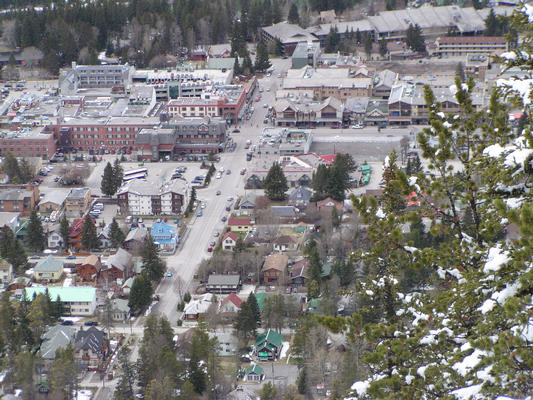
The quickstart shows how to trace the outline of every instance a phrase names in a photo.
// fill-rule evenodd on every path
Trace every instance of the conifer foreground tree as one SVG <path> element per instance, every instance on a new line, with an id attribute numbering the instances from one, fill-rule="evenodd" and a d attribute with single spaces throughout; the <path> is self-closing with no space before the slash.
<path id="1" fill-rule="evenodd" d="M 42 252 L 45 247 L 46 241 L 43 228 L 42 223 L 37 213 L 37 210 L 34 209 L 30 216 L 29 223 L 27 229 L 28 234 L 27 239 L 28 245 L 32 250 Z"/>
<path id="2" fill-rule="evenodd" d="M 280 201 L 285 199 L 285 193 L 288 189 L 287 180 L 280 164 L 275 162 L 271 167 L 267 175 L 264 180 L 263 185 L 265 192 L 266 196 L 271 200 Z"/>
<path id="3" fill-rule="evenodd" d="M 515 135 L 508 121 L 507 102 L 501 89 L 494 89 L 487 112 L 478 112 L 472 105 L 471 94 L 475 83 L 469 79 L 465 85 L 457 77 L 455 88 L 460 114 L 447 116 L 440 112 L 440 105 L 429 88 L 425 90 L 431 128 L 419 133 L 419 143 L 432 175 L 419 174 L 409 178 L 400 170 L 389 181 L 406 194 L 415 191 L 422 204 L 420 210 L 412 213 L 398 212 L 387 206 L 388 199 L 381 199 L 381 205 L 373 197 L 353 198 L 354 205 L 368 226 L 370 249 L 354 255 L 363 261 L 369 274 L 358 282 L 355 289 L 359 303 L 356 313 L 349 317 L 322 317 L 320 321 L 334 331 L 345 331 L 352 342 L 362 342 L 368 350 L 362 358 L 366 371 L 352 386 L 350 399 L 493 399 L 499 396 L 522 400 L 532 393 L 533 353 L 531 331 L 533 324 L 531 297 L 533 290 L 533 204 L 530 191 L 523 185 L 531 180 L 533 141 L 529 125 Z M 402 232 L 402 225 L 408 222 L 417 223 L 419 218 L 430 219 L 430 236 L 443 240 L 437 248 L 420 243 L 418 248 Z M 409 286 L 402 282 L 411 269 L 430 268 L 431 275 Z M 504 241 L 506 226 L 511 222 L 519 227 L 521 238 L 514 241 Z M 526 15 L 516 18 L 526 30 L 524 43 L 531 44 L 531 23 Z M 512 60 L 527 69 L 530 56 Z M 463 217 L 464 208 L 470 213 L 467 226 Z"/>
<path id="4" fill-rule="evenodd" d="M 96 227 L 94 222 L 88 213 L 84 219 L 82 230 L 81 245 L 82 243 L 83 248 L 88 249 L 88 250 L 97 248 L 99 244 Z"/>

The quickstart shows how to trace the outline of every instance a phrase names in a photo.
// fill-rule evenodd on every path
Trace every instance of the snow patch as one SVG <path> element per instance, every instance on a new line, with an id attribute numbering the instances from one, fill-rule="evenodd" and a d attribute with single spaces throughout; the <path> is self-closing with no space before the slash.
<path id="1" fill-rule="evenodd" d="M 290 344 L 289 342 L 282 342 L 282 348 L 280 353 L 280 357 L 278 358 L 282 359 L 286 358 L 288 350 L 289 350 Z"/>
<path id="2" fill-rule="evenodd" d="M 407 385 L 410 385 L 415 378 L 414 376 L 409 374 L 405 377 L 405 381 Z"/>
<path id="3" fill-rule="evenodd" d="M 447 121 L 446 120 L 443 124 L 444 127 L 447 128 L 451 128 L 452 126 L 452 124 Z"/>
<path id="4" fill-rule="evenodd" d="M 376 213 L 376 216 L 381 219 L 385 218 L 385 214 L 381 208 L 379 208 Z"/>
<path id="5" fill-rule="evenodd" d="M 529 105 L 531 101 L 530 97 L 531 87 L 533 84 L 533 79 L 497 79 L 497 86 L 507 88 L 511 90 L 516 92 L 522 99 L 524 105 Z"/>
<path id="6" fill-rule="evenodd" d="M 464 376 L 472 369 L 478 365 L 482 358 L 482 357 L 487 355 L 487 352 L 477 349 L 475 349 L 470 355 L 465 357 L 463 361 L 455 363 L 452 367 L 456 371 L 463 376 Z"/>
<path id="7" fill-rule="evenodd" d="M 507 263 L 509 259 L 509 254 L 507 251 L 503 251 L 499 246 L 495 246 L 490 249 L 488 254 L 488 258 L 483 270 L 486 273 L 499 270 L 503 264 Z"/>
<path id="8" fill-rule="evenodd" d="M 467 387 L 458 389 L 451 392 L 452 395 L 456 397 L 456 399 L 461 400 L 472 400 L 478 398 L 474 396 L 476 396 L 479 394 L 482 388 L 482 384 L 479 384 Z"/>
<path id="9" fill-rule="evenodd" d="M 425 378 L 425 372 L 427 368 L 427 366 L 422 366 L 417 369 L 417 374 L 423 378 L 424 380 Z"/>
<path id="10" fill-rule="evenodd" d="M 359 396 L 361 396 L 365 395 L 370 385 L 370 381 L 366 380 L 367 381 L 359 381 L 354 383 L 351 387 L 351 389 L 356 391 Z"/>

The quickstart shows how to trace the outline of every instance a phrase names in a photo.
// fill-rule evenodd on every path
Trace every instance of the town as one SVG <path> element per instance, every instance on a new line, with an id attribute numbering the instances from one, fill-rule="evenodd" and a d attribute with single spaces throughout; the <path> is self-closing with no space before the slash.
<path id="1" fill-rule="evenodd" d="M 313 14 L 313 23 L 303 23 L 295 3 L 287 1 L 288 19 L 260 27 L 253 41 L 240 38 L 232 30 L 230 43 L 194 46 L 160 66 L 138 66 L 104 50 L 92 63 L 71 62 L 46 79 L 34 73 L 49 61 L 39 48 L 0 49 L 2 73 L 0 112 L 0 355 L 0 394 L 6 399 L 356 399 L 387 398 L 388 387 L 378 388 L 385 376 L 386 362 L 363 354 L 383 354 L 386 340 L 406 336 L 393 328 L 402 315 L 415 317 L 403 327 L 428 346 L 450 334 L 446 321 L 433 328 L 430 318 L 444 319 L 441 308 L 426 309 L 421 302 L 460 283 L 467 269 L 455 261 L 440 267 L 446 246 L 462 237 L 489 254 L 473 257 L 485 273 L 499 270 L 531 235 L 517 209 L 530 202 L 531 144 L 522 132 L 530 128 L 527 107 L 515 101 L 499 103 L 494 94 L 528 80 L 530 71 L 518 62 L 514 53 L 525 36 L 509 28 L 518 4 L 490 1 L 485 7 L 413 3 L 403 9 L 364 10 L 353 20 L 332 9 Z M 403 359 L 406 388 L 415 378 L 429 384 L 430 374 Z M 508 293 L 485 291 L 490 301 L 503 305 L 507 296 L 519 296 L 518 284 L 502 281 Z M 470 399 L 451 384 L 439 386 L 438 398 Z M 503 155 L 506 168 L 518 168 L 502 178 L 487 160 Z M 507 329 L 519 336 L 532 324 L 531 316 Z M 492 393 L 526 399 L 517 384 L 515 392 L 495 389 Z M 531 333 L 527 333 L 527 352 L 516 357 L 526 361 L 531 351 Z M 391 344 L 389 357 L 407 357 Z M 489 349 L 476 350 L 469 356 L 486 357 Z M 463 376 L 473 367 L 452 365 Z M 482 298 L 481 314 L 494 310 Z M 489 227 L 490 221 L 506 206 L 510 208 Z M 474 379 L 461 381 L 464 387 L 481 384 Z M 495 205 L 485 210 L 485 193 Z M 427 398 L 414 390 L 409 398 Z M 471 344 L 462 338 L 461 351 Z M 379 325 L 383 317 L 392 325 Z"/>

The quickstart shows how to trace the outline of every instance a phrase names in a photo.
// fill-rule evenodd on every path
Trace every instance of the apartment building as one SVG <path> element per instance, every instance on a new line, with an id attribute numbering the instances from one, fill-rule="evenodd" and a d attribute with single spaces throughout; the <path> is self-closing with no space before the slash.
<path id="1" fill-rule="evenodd" d="M 39 188 L 35 185 L 20 185 L 11 184 L 7 185 L 0 185 L 0 212 L 17 212 L 24 216 L 29 216 L 35 207 L 39 200 Z"/>
<path id="2" fill-rule="evenodd" d="M 50 159 L 56 151 L 56 144 L 54 135 L 39 127 L 31 129 L 26 129 L 4 132 L 0 132 L 0 156 L 3 156 L 9 152 L 16 157 L 38 157 L 44 159 Z"/>
<path id="3" fill-rule="evenodd" d="M 508 51 L 508 43 L 505 37 L 501 36 L 444 36 L 439 38 L 435 41 L 436 47 L 436 53 L 442 56 L 465 56 L 469 54 L 472 55 L 483 55 L 487 56 L 494 55 L 498 55 L 504 52 Z"/>
<path id="4" fill-rule="evenodd" d="M 95 88 L 127 87 L 131 85 L 134 68 L 128 64 L 122 65 L 79 65 L 73 62 L 72 68 L 61 70 L 58 85 L 61 92 L 64 94 L 75 92 L 80 89 Z"/>
<path id="5" fill-rule="evenodd" d="M 72 286 L 68 287 L 56 286 L 34 286 L 24 288 L 27 299 L 32 299 L 34 295 L 45 294 L 47 289 L 51 299 L 54 300 L 59 297 L 63 305 L 64 315 L 93 316 L 97 303 L 96 292 L 96 288 L 85 286 Z"/>
<path id="6" fill-rule="evenodd" d="M 88 207 L 91 200 L 91 192 L 89 188 L 73 188 L 66 197 L 65 202 L 65 210 L 66 216 L 70 218 L 79 217 L 83 216 Z"/>

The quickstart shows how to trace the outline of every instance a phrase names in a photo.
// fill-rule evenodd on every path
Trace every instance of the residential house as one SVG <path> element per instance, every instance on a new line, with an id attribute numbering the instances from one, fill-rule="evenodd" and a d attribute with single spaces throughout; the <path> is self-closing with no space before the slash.
<path id="1" fill-rule="evenodd" d="M 34 279 L 38 281 L 53 282 L 59 281 L 63 273 L 63 266 L 64 264 L 62 260 L 57 259 L 50 255 L 46 258 L 40 261 L 35 265 L 34 270 Z"/>
<path id="2" fill-rule="evenodd" d="M 124 296 L 128 296 L 129 294 L 134 281 L 134 277 L 131 277 L 127 279 L 126 280 L 122 285 L 121 290 L 122 288 L 122 293 Z"/>
<path id="3" fill-rule="evenodd" d="M 48 248 L 53 249 L 58 248 L 62 248 L 64 243 L 63 237 L 61 236 L 60 231 L 60 225 L 61 224 L 58 223 L 54 224 L 48 224 L 46 228 Z"/>
<path id="4" fill-rule="evenodd" d="M 295 237 L 291 235 L 283 235 L 276 238 L 273 243 L 273 247 L 274 251 L 283 252 L 288 251 L 292 251 L 297 250 L 298 246 L 298 239 Z"/>
<path id="5" fill-rule="evenodd" d="M 0 185 L 0 212 L 18 212 L 24 216 L 28 216 L 35 207 L 39 199 L 39 190 L 37 185 L 19 185 L 9 184 L 7 185 Z"/>
<path id="6" fill-rule="evenodd" d="M 128 305 L 128 300 L 122 299 L 112 299 L 111 302 L 111 311 L 113 320 L 119 322 L 125 322 L 129 320 L 130 314 L 130 308 Z"/>
<path id="7" fill-rule="evenodd" d="M 73 221 L 70 227 L 69 234 L 69 246 L 73 248 L 80 249 L 83 247 L 81 243 L 84 220 L 83 218 L 78 218 Z M 94 224 L 94 218 L 93 221 Z"/>
<path id="8" fill-rule="evenodd" d="M 20 212 L 0 212 L 0 227 L 8 226 L 13 232 L 15 232 L 20 223 L 19 216 L 20 218 Z"/>
<path id="9" fill-rule="evenodd" d="M 238 204 L 235 208 L 239 216 L 240 215 L 246 215 L 250 216 L 254 214 L 253 213 L 255 208 L 255 203 L 257 196 L 255 193 L 251 192 L 247 192 L 240 200 Z"/>
<path id="10" fill-rule="evenodd" d="M 243 300 L 240 298 L 234 293 L 231 293 L 223 299 L 220 304 L 219 309 L 219 313 L 224 314 L 236 314 L 240 309 Z"/>
<path id="11" fill-rule="evenodd" d="M 244 380 L 250 382 L 261 382 L 264 378 L 263 368 L 260 366 L 256 364 L 252 364 L 246 369 L 244 377 Z"/>
<path id="12" fill-rule="evenodd" d="M 281 352 L 282 344 L 282 335 L 278 333 L 271 329 L 269 329 L 266 333 L 262 333 L 257 336 L 255 343 L 253 347 L 253 353 L 258 357 L 260 361 L 271 361 L 276 360 L 279 356 Z"/>
<path id="13" fill-rule="evenodd" d="M 57 211 L 61 210 L 64 206 L 68 195 L 70 193 L 70 189 L 54 188 L 54 189 L 46 193 L 39 203 L 39 211 L 45 213 L 50 212 Z"/>
<path id="14" fill-rule="evenodd" d="M 98 237 L 100 248 L 104 249 L 107 248 L 112 247 L 111 241 L 110 239 L 111 223 L 109 223 L 98 233 Z"/>
<path id="15" fill-rule="evenodd" d="M 241 280 L 238 274 L 229 275 L 214 274 L 210 274 L 206 286 L 206 291 L 212 293 L 218 294 L 222 293 L 239 292 L 241 285 Z"/>
<path id="16" fill-rule="evenodd" d="M 277 284 L 281 284 L 285 282 L 285 280 L 288 262 L 288 257 L 284 254 L 279 253 L 275 253 L 266 257 L 262 268 L 264 284 L 268 285 Z"/>
<path id="17" fill-rule="evenodd" d="M 49 297 L 54 301 L 59 297 L 63 305 L 64 315 L 93 316 L 97 304 L 96 293 L 96 288 L 87 286 L 71 286 L 67 287 L 57 286 L 51 286 L 47 287 L 39 286 L 33 286 L 24 288 L 27 299 L 32 299 L 34 295 L 44 294 L 48 288 Z"/>
<path id="18" fill-rule="evenodd" d="M 296 207 L 292 206 L 271 206 L 271 208 L 272 212 L 275 217 L 279 218 L 280 222 L 285 222 L 286 223 L 294 221 L 298 214 L 298 210 Z"/>
<path id="19" fill-rule="evenodd" d="M 20 292 L 25 288 L 31 286 L 31 279 L 27 277 L 21 276 L 14 278 L 13 280 L 9 282 L 6 289 L 10 292 L 15 292 L 20 291 Z"/>
<path id="20" fill-rule="evenodd" d="M 9 283 L 12 281 L 14 275 L 13 274 L 13 267 L 10 263 L 3 259 L 0 259 L 0 287 L 5 287 Z"/>
<path id="21" fill-rule="evenodd" d="M 218 356 L 233 356 L 239 353 L 238 352 L 240 347 L 239 342 L 239 338 L 235 335 L 230 330 L 223 332 L 209 332 L 209 337 L 212 339 L 216 338 L 218 346 L 216 352 Z"/>
<path id="22" fill-rule="evenodd" d="M 194 297 L 184 308 L 184 319 L 189 321 L 193 321 L 198 320 L 199 316 L 207 313 L 212 304 L 213 296 L 210 292 L 202 295 Z"/>
<path id="23" fill-rule="evenodd" d="M 101 277 L 108 282 L 116 281 L 114 280 L 118 279 L 123 279 L 129 275 L 131 271 L 133 263 L 131 254 L 125 250 L 120 247 L 117 252 L 111 256 L 105 261 L 101 271 Z"/>
<path id="24" fill-rule="evenodd" d="M 89 188 L 72 188 L 67 196 L 65 200 L 65 212 L 67 217 L 71 218 L 82 217 L 88 207 L 91 200 L 91 192 Z"/>
<path id="25" fill-rule="evenodd" d="M 124 242 L 124 248 L 133 253 L 139 252 L 143 247 L 145 243 L 146 239 L 148 235 L 148 230 L 144 227 L 138 227 L 129 231 L 127 235 Z"/>
<path id="26" fill-rule="evenodd" d="M 153 223 L 150 234 L 152 238 L 159 248 L 163 253 L 173 254 L 176 249 L 178 240 L 178 236 L 174 227 L 164 222 Z"/>
<path id="27" fill-rule="evenodd" d="M 397 73 L 387 69 L 379 72 L 374 79 L 372 93 L 372 97 L 378 97 L 384 99 L 388 99 L 390 95 L 391 90 L 394 84 L 398 78 L 398 73 Z"/>
<path id="28" fill-rule="evenodd" d="M 225 234 L 222 239 L 222 248 L 225 250 L 233 250 L 239 238 L 234 232 L 230 231 Z"/>
<path id="29" fill-rule="evenodd" d="M 289 193 L 288 198 L 288 205 L 297 207 L 301 209 L 305 208 L 308 204 L 312 196 L 312 191 L 304 186 L 299 186 Z"/>
<path id="30" fill-rule="evenodd" d="M 248 232 L 252 230 L 253 226 L 250 218 L 242 217 L 244 218 L 229 218 L 228 223 L 229 228 L 233 232 Z"/>
<path id="31" fill-rule="evenodd" d="M 54 325 L 49 328 L 41 337 L 42 341 L 40 348 L 40 354 L 41 358 L 44 362 L 44 366 L 45 370 L 49 370 L 52 366 L 55 359 L 57 350 L 65 350 L 69 344 L 73 342 L 76 332 L 76 328 L 72 326 Z"/>
<path id="32" fill-rule="evenodd" d="M 304 258 L 300 260 L 293 263 L 288 269 L 288 282 L 291 287 L 296 288 L 305 286 L 306 281 L 307 277 L 307 272 L 309 264 L 309 258 Z"/>
<path id="33" fill-rule="evenodd" d="M 81 329 L 77 332 L 74 343 L 74 358 L 77 365 L 83 370 L 96 371 L 102 366 L 108 355 L 110 350 L 109 341 L 105 332 L 100 330 L 93 326 L 86 330 Z"/>
<path id="34" fill-rule="evenodd" d="M 330 197 L 328 197 L 316 203 L 316 204 L 318 211 L 321 211 L 332 212 L 332 208 L 334 207 L 336 208 L 338 213 L 342 213 L 344 206 L 343 202 L 334 200 Z"/>
<path id="35" fill-rule="evenodd" d="M 96 255 L 88 255 L 81 263 L 77 264 L 76 269 L 77 273 L 81 280 L 86 281 L 95 281 L 102 268 L 100 257 Z"/>

